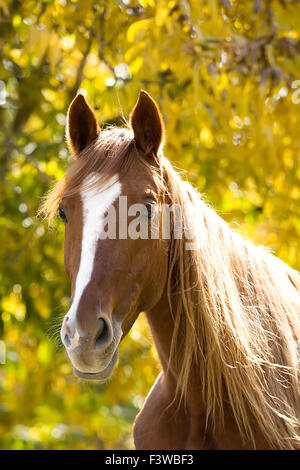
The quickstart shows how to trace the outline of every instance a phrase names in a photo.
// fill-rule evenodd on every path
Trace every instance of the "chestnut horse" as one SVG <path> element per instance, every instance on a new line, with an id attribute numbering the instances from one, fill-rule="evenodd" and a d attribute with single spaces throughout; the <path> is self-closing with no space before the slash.
<path id="1" fill-rule="evenodd" d="M 91 380 L 106 380 L 112 373 L 118 354 L 118 346 L 141 312 L 146 313 L 161 363 L 162 369 L 135 421 L 134 436 L 136 449 L 300 449 L 299 395 L 300 275 L 263 248 L 256 246 L 231 229 L 202 199 L 195 189 L 182 179 L 163 155 L 164 125 L 156 103 L 146 92 L 142 91 L 131 115 L 129 128 L 99 128 L 94 112 L 80 93 L 69 106 L 66 133 L 68 145 L 76 159 L 65 176 L 48 195 L 41 210 L 51 219 L 57 211 L 65 224 L 65 267 L 72 284 L 72 305 L 63 322 L 61 336 L 77 376 Z M 147 209 L 139 219 L 149 236 L 126 236 L 126 230 L 135 219 L 129 209 L 127 218 L 122 218 L 124 211 L 122 196 L 126 196 L 128 206 L 141 205 Z M 174 214 L 170 216 L 170 237 L 161 236 L 161 205 L 177 205 L 181 211 L 182 227 L 176 227 Z M 103 236 L 112 207 L 119 217 L 115 218 L 116 230 L 111 236 Z M 149 228 L 154 216 L 158 225 L 158 236 L 151 236 Z"/>

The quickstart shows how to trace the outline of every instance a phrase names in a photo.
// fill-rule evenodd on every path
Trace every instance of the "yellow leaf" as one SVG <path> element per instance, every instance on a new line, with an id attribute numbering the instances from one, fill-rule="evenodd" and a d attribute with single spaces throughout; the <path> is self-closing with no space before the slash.
<path id="1" fill-rule="evenodd" d="M 148 19 L 141 20 L 131 24 L 127 31 L 127 40 L 130 42 L 134 42 L 136 37 L 139 32 L 143 30 L 148 28 L 151 23 L 153 23 L 153 18 L 146 18 Z"/>
<path id="2" fill-rule="evenodd" d="M 37 65 L 40 63 L 46 52 L 49 45 L 51 35 L 49 31 L 45 28 L 43 29 L 39 29 L 35 26 L 30 26 L 29 34 L 27 43 L 26 48 L 29 53 L 34 53 L 36 57 L 37 61 Z"/>
<path id="3" fill-rule="evenodd" d="M 139 71 L 141 68 L 143 64 L 143 58 L 140 56 L 139 55 L 129 66 L 129 70 L 132 75 Z"/>
<path id="4" fill-rule="evenodd" d="M 9 313 L 14 316 L 17 320 L 21 321 L 24 319 L 26 312 L 26 305 L 22 302 L 22 298 L 21 294 L 18 294 L 12 293 L 8 296 L 3 298 L 2 301 L 2 308 Z"/>
<path id="5" fill-rule="evenodd" d="M 213 146 L 213 136 L 209 128 L 205 126 L 204 126 L 201 131 L 200 134 L 200 140 L 204 146 L 208 148 L 212 148 Z"/>
<path id="6" fill-rule="evenodd" d="M 51 69 L 51 73 L 54 74 L 55 72 L 56 66 L 62 54 L 61 46 L 58 38 L 56 34 L 52 32 L 49 44 L 48 55 Z"/>
<path id="7" fill-rule="evenodd" d="M 150 7 L 153 8 L 155 7 L 155 0 L 139 0 L 139 2 L 142 6 L 144 8 Z"/>

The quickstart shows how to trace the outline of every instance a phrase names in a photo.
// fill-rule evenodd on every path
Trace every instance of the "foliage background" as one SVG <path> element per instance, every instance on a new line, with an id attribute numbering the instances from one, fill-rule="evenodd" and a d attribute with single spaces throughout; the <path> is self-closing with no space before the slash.
<path id="1" fill-rule="evenodd" d="M 187 178 L 194 183 L 225 219 L 258 242 L 269 246 L 285 261 L 296 268 L 300 268 L 299 234 L 300 230 L 300 132 L 300 104 L 294 104 L 292 82 L 300 78 L 300 2 L 284 0 L 189 0 L 37 0 L 0 0 L 0 316 L 0 339 L 4 340 L 7 348 L 7 363 L 0 366 L 0 448 L 21 449 L 88 449 L 132 448 L 132 422 L 159 370 L 145 321 L 142 317 L 122 345 L 119 365 L 108 385 L 82 383 L 76 378 L 57 337 L 61 315 L 68 309 L 69 287 L 63 267 L 63 227 L 59 221 L 51 232 L 36 216 L 39 200 L 54 180 L 61 177 L 71 160 L 64 139 L 64 126 L 67 107 L 79 88 L 85 89 L 101 123 L 121 123 L 122 112 L 127 117 L 137 98 L 140 87 L 148 90 L 159 103 L 164 114 L 167 130 L 166 155 L 187 172 Z"/>

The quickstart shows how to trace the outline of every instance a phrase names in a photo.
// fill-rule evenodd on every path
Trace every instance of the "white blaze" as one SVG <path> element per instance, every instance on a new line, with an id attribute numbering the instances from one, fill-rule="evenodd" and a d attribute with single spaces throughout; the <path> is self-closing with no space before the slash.
<path id="1" fill-rule="evenodd" d="M 81 191 L 81 196 L 83 212 L 83 219 L 82 240 L 80 264 L 76 280 L 75 293 L 73 303 L 67 315 L 69 317 L 68 324 L 72 332 L 73 342 L 71 338 L 71 349 L 77 346 L 79 340 L 79 336 L 75 319 L 80 300 L 86 286 L 90 282 L 94 264 L 94 260 L 98 241 L 101 233 L 104 227 L 104 214 L 121 193 L 121 185 L 116 175 L 106 182 L 105 187 L 100 188 L 96 185 Z M 91 173 L 83 183 L 83 187 L 101 180 L 101 175 L 97 173 Z"/>

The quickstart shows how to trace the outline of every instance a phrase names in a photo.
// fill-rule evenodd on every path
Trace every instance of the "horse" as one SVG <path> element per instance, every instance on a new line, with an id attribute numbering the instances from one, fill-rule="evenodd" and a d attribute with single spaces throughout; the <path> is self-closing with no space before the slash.
<path id="1" fill-rule="evenodd" d="M 69 148 L 75 158 L 64 176 L 45 197 L 40 212 L 51 221 L 58 212 L 65 225 L 65 269 L 71 280 L 71 306 L 63 321 L 61 337 L 77 377 L 89 380 L 107 380 L 111 375 L 117 360 L 120 341 L 125 337 L 141 312 L 145 312 L 161 364 L 161 371 L 135 420 L 133 432 L 136 449 L 300 449 L 299 367 L 300 323 L 300 275 L 265 248 L 252 243 L 230 227 L 204 200 L 194 187 L 184 180 L 163 153 L 165 133 L 163 119 L 157 104 L 147 92 L 141 90 L 127 126 L 100 128 L 94 112 L 82 94 L 77 94 L 67 112 L 66 137 Z M 133 210 L 124 219 L 124 197 L 130 207 L 137 205 L 146 208 L 137 218 L 147 236 L 128 236 L 130 226 L 135 220 Z M 162 236 L 162 206 L 179 206 L 179 218 L 170 210 L 169 236 Z M 109 212 L 121 216 L 113 218 L 117 229 L 109 236 L 105 235 Z M 152 236 L 151 222 L 156 219 L 156 235 Z"/>

